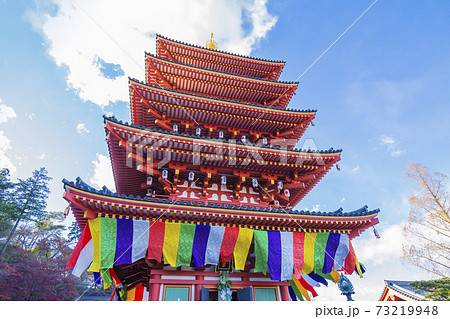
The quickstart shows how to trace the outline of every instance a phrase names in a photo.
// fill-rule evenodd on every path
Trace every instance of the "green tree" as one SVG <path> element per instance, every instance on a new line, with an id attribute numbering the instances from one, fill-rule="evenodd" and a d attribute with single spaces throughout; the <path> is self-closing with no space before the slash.
<path id="1" fill-rule="evenodd" d="M 15 185 L 10 180 L 9 170 L 5 168 L 0 170 L 0 238 L 4 237 L 7 233 L 12 227 L 11 215 L 13 210 L 13 206 L 11 200 L 12 189 Z"/>
<path id="2" fill-rule="evenodd" d="M 426 281 L 420 281 L 414 282 L 410 284 L 414 289 L 418 293 L 422 292 L 426 292 L 425 299 L 429 299 L 437 301 L 450 301 L 450 278 L 442 278 L 442 279 Z"/>
<path id="3" fill-rule="evenodd" d="M 48 183 L 51 179 L 47 174 L 46 168 L 41 168 L 33 172 L 33 175 L 25 180 L 19 179 L 17 184 L 15 184 L 10 205 L 10 209 L 4 215 L 11 220 L 15 220 L 14 225 L 0 253 L 0 260 L 15 231 L 22 220 L 27 221 L 33 221 L 37 222 L 43 219 L 47 212 L 45 211 L 47 203 L 46 203 L 49 193 Z"/>
<path id="4" fill-rule="evenodd" d="M 77 222 L 75 221 L 71 223 L 70 227 L 69 225 L 68 241 L 71 245 L 72 244 L 76 245 L 82 233 L 81 229 L 79 227 Z"/>
<path id="5" fill-rule="evenodd" d="M 59 212 L 47 213 L 41 220 L 34 222 L 25 221 L 18 227 L 12 243 L 24 250 L 33 252 L 39 260 L 50 260 L 62 254 L 65 250 L 69 249 L 69 241 L 64 236 L 65 226 L 62 225 L 64 218 L 63 214 Z"/>
<path id="6" fill-rule="evenodd" d="M 12 187 L 13 189 L 14 185 L 10 180 L 9 170 L 5 168 L 0 170 L 0 242 L 5 241 L 7 236 L 13 225 L 11 218 L 10 218 L 13 207 L 11 201 Z"/>

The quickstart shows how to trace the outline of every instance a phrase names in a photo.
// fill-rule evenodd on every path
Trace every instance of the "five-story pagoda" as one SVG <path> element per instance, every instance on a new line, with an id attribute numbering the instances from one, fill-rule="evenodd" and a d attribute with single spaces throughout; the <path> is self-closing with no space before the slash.
<path id="1" fill-rule="evenodd" d="M 264 60 L 219 51 L 211 36 L 205 48 L 179 42 L 156 35 L 156 55 L 145 53 L 146 83 L 129 79 L 131 125 L 110 117 L 103 118 L 116 186 L 115 194 L 106 188 L 95 190 L 78 178 L 76 182 L 63 181 L 65 189 L 64 195 L 83 233 L 68 265 L 77 276 L 86 270 L 101 274 L 105 282 L 114 284 L 119 300 L 286 300 L 309 299 L 316 294 L 313 287 L 328 280 L 337 282 L 341 272 L 361 274 L 364 270 L 357 260 L 350 240 L 377 223 L 378 210 L 368 211 L 366 206 L 353 212 L 344 213 L 341 209 L 329 213 L 301 211 L 293 209 L 340 159 L 340 151 L 331 149 L 326 151 L 306 151 L 293 148 L 315 116 L 315 110 L 290 110 L 286 108 L 299 83 L 278 81 L 285 62 Z"/>

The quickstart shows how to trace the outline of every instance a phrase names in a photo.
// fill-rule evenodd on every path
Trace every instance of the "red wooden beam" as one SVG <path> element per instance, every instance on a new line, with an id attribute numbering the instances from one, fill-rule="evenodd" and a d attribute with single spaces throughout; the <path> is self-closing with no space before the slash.
<path id="1" fill-rule="evenodd" d="M 147 56 L 147 62 L 150 68 L 155 72 L 157 76 L 165 85 L 171 89 L 174 89 L 173 84 L 170 83 L 162 74 L 156 67 L 151 60 Z M 155 84 L 159 86 L 159 83 L 157 83 Z"/>
<path id="2" fill-rule="evenodd" d="M 268 106 L 272 106 L 277 103 L 278 103 L 279 100 L 287 95 L 292 94 L 294 93 L 297 87 L 295 86 L 296 87 L 292 87 L 287 90 L 282 94 L 278 97 L 274 99 L 267 101 L 266 100 L 264 104 Z"/>
<path id="3" fill-rule="evenodd" d="M 170 59 L 176 62 L 176 60 L 171 53 L 167 48 L 162 42 L 159 42 L 159 44 L 161 47 L 167 54 Z"/>
<path id="4" fill-rule="evenodd" d="M 278 68 L 267 74 L 263 77 L 261 78 L 264 79 L 270 79 L 270 77 L 273 77 L 271 76 L 278 74 L 276 73 L 281 73 L 282 69 L 283 69 L 284 65 L 279 66 Z"/>

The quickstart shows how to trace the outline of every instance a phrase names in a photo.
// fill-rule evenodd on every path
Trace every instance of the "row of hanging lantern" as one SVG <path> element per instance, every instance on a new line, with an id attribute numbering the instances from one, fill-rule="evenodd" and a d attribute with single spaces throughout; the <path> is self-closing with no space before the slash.
<path id="1" fill-rule="evenodd" d="M 224 139 L 224 131 L 220 130 L 218 133 L 218 138 L 220 139 Z M 248 140 L 246 135 L 242 135 L 241 138 L 241 142 L 243 143 L 247 143 Z M 179 128 L 178 124 L 174 124 L 172 128 L 173 128 L 173 132 L 179 132 Z M 197 136 L 201 136 L 202 132 L 202 129 L 198 127 L 197 129 L 196 127 L 196 134 Z M 263 137 L 262 139 L 262 143 L 263 145 L 267 145 L 268 144 L 268 140 L 267 137 Z"/>
<path id="2" fill-rule="evenodd" d="M 283 191 L 284 194 L 288 199 L 290 197 L 290 193 L 289 189 L 285 189 L 283 190 L 283 186 L 284 186 L 282 181 L 278 181 L 277 186 L 277 187 L 280 192 Z M 169 174 L 167 168 L 162 171 L 161 177 L 165 180 L 167 180 Z M 259 187 L 259 183 L 257 179 L 258 178 L 252 178 L 252 186 L 255 188 Z M 188 175 L 188 180 L 192 182 L 195 178 L 195 172 L 189 172 Z M 221 181 L 221 185 L 226 185 L 227 183 L 227 177 L 223 175 L 222 175 L 220 179 Z M 147 183 L 146 181 L 147 186 L 151 186 L 153 182 L 153 178 L 151 176 L 147 177 Z"/>

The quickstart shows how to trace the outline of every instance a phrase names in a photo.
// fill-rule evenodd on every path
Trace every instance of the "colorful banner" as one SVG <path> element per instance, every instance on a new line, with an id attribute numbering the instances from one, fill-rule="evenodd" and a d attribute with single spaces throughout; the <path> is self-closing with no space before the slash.
<path id="1" fill-rule="evenodd" d="M 180 229 L 181 223 L 166 222 L 165 229 L 165 233 L 163 249 L 164 262 L 172 267 L 176 267 L 177 256 L 178 252 L 178 245 L 180 233 Z"/>
<path id="2" fill-rule="evenodd" d="M 327 241 L 325 258 L 323 268 L 323 273 L 329 273 L 333 270 L 333 266 L 337 248 L 338 248 L 340 239 L 340 234 L 336 233 L 330 233 Z"/>
<path id="3" fill-rule="evenodd" d="M 291 279 L 293 274 L 294 261 L 293 258 L 293 232 L 280 232 L 281 244 L 281 276 L 280 280 L 282 281 Z"/>
<path id="4" fill-rule="evenodd" d="M 91 233 L 93 246 L 93 260 L 88 270 L 88 271 L 95 272 L 99 272 L 100 268 L 101 258 L 101 248 L 100 246 L 101 242 L 100 228 L 101 230 L 100 223 L 100 219 L 102 218 L 96 218 L 98 219 L 88 220 L 89 228 Z"/>
<path id="5" fill-rule="evenodd" d="M 133 220 L 133 234 L 132 257 L 132 263 L 140 259 L 145 257 L 148 248 L 149 234 L 149 221 L 145 220 Z"/>
<path id="6" fill-rule="evenodd" d="M 304 260 L 304 249 L 305 233 L 294 232 L 293 235 L 293 251 L 294 269 L 295 279 L 299 279 L 301 276 Z"/>
<path id="7" fill-rule="evenodd" d="M 334 262 L 334 270 L 338 270 L 339 271 L 343 269 L 345 264 L 345 260 L 349 252 L 349 236 L 346 234 L 341 234 L 339 243 L 338 247 L 336 251 Z"/>
<path id="8" fill-rule="evenodd" d="M 70 258 L 66 267 L 66 269 L 74 268 L 71 273 L 79 278 L 83 272 L 89 267 L 93 260 L 93 244 L 89 224 L 87 224 L 84 229 Z"/>
<path id="9" fill-rule="evenodd" d="M 130 264 L 132 259 L 132 252 L 131 248 L 133 243 L 133 220 L 129 219 L 117 219 L 116 251 L 115 256 L 115 265 Z"/>
<path id="10" fill-rule="evenodd" d="M 327 286 L 329 285 L 325 279 L 329 280 L 336 284 L 340 276 L 340 275 L 336 270 L 328 274 L 311 273 L 307 274 L 302 274 L 300 278 L 296 279 L 294 275 L 290 281 L 289 279 L 290 287 L 298 299 L 303 301 L 304 298 L 310 302 L 311 298 L 317 296 L 317 294 L 313 287 L 317 287 L 321 284 Z M 292 297 L 291 295 L 291 299 L 294 300 Z"/>
<path id="11" fill-rule="evenodd" d="M 193 243 L 195 232 L 196 225 L 192 224 L 186 224 L 182 223 L 180 226 L 180 233 L 178 247 L 177 257 L 176 262 L 176 266 L 190 266 L 191 262 L 192 254 Z"/>
<path id="12" fill-rule="evenodd" d="M 100 254 L 101 256 L 100 269 L 108 269 L 113 267 L 115 259 L 115 255 L 117 238 L 116 239 L 117 231 L 117 219 L 113 218 L 101 218 L 100 221 L 101 252 Z"/>
<path id="13" fill-rule="evenodd" d="M 211 227 L 208 225 L 196 225 L 193 247 L 193 251 L 192 251 L 194 262 L 196 268 L 202 268 L 205 264 L 205 257 L 207 245 Z"/>
<path id="14" fill-rule="evenodd" d="M 329 233 L 325 232 L 321 232 L 323 233 L 318 233 L 316 237 L 314 249 L 314 271 L 317 272 L 322 272 L 324 264 L 324 260 L 326 255 L 326 247 L 329 235 Z"/>
<path id="15" fill-rule="evenodd" d="M 246 228 L 240 228 L 238 237 L 235 246 L 234 253 L 234 261 L 235 269 L 240 270 L 244 270 L 248 255 L 249 250 L 253 239 L 253 230 Z"/>
<path id="16" fill-rule="evenodd" d="M 162 262 L 163 248 L 164 242 L 165 226 L 165 222 L 156 221 L 150 223 L 149 235 L 148 252 L 147 258 L 155 260 L 158 262 Z"/>
<path id="17" fill-rule="evenodd" d="M 88 267 L 88 271 L 95 272 L 111 268 L 115 265 L 130 264 L 142 258 L 147 258 L 166 263 L 173 267 L 190 266 L 192 259 L 197 268 L 207 265 L 217 265 L 220 256 L 223 262 L 231 261 L 234 256 L 234 269 L 244 270 L 252 241 L 254 245 L 255 261 L 254 271 L 266 274 L 268 269 L 271 279 L 280 281 L 289 280 L 299 281 L 304 289 L 314 295 L 312 287 L 319 283 L 325 285 L 327 279 L 336 281 L 336 270 L 350 274 L 356 271 L 361 276 L 365 269 L 358 261 L 353 247 L 347 234 L 286 232 L 255 230 L 247 228 L 199 225 L 185 223 L 165 222 L 151 222 L 142 220 L 103 218 L 89 220 L 76 246 L 66 268 L 73 268 L 73 273 L 79 276 Z M 292 288 L 295 290 L 302 292 L 301 288 Z M 104 279 L 107 283 L 111 282 L 108 278 Z"/>
<path id="18" fill-rule="evenodd" d="M 255 265 L 254 272 L 262 272 L 266 276 L 268 265 L 268 235 L 267 231 L 258 230 L 254 230 L 255 254 Z"/>
<path id="19" fill-rule="evenodd" d="M 131 289 L 127 290 L 126 299 L 126 301 L 148 301 L 149 297 L 149 293 L 146 288 L 141 285 L 139 285 Z"/>
<path id="20" fill-rule="evenodd" d="M 211 228 L 207 243 L 206 251 L 205 256 L 205 264 L 217 265 L 219 260 L 220 251 L 224 234 L 225 232 L 225 227 L 221 226 L 211 226 Z"/>
<path id="21" fill-rule="evenodd" d="M 239 232 L 239 228 L 237 227 L 226 227 L 225 230 L 223 238 L 221 247 L 220 252 L 221 259 L 223 263 L 230 262 L 232 258 Z"/>
<path id="22" fill-rule="evenodd" d="M 314 271 L 314 262 L 315 244 L 317 233 L 306 233 L 305 235 L 304 248 L 304 260 L 303 264 L 302 271 L 303 274 L 307 274 Z"/>

